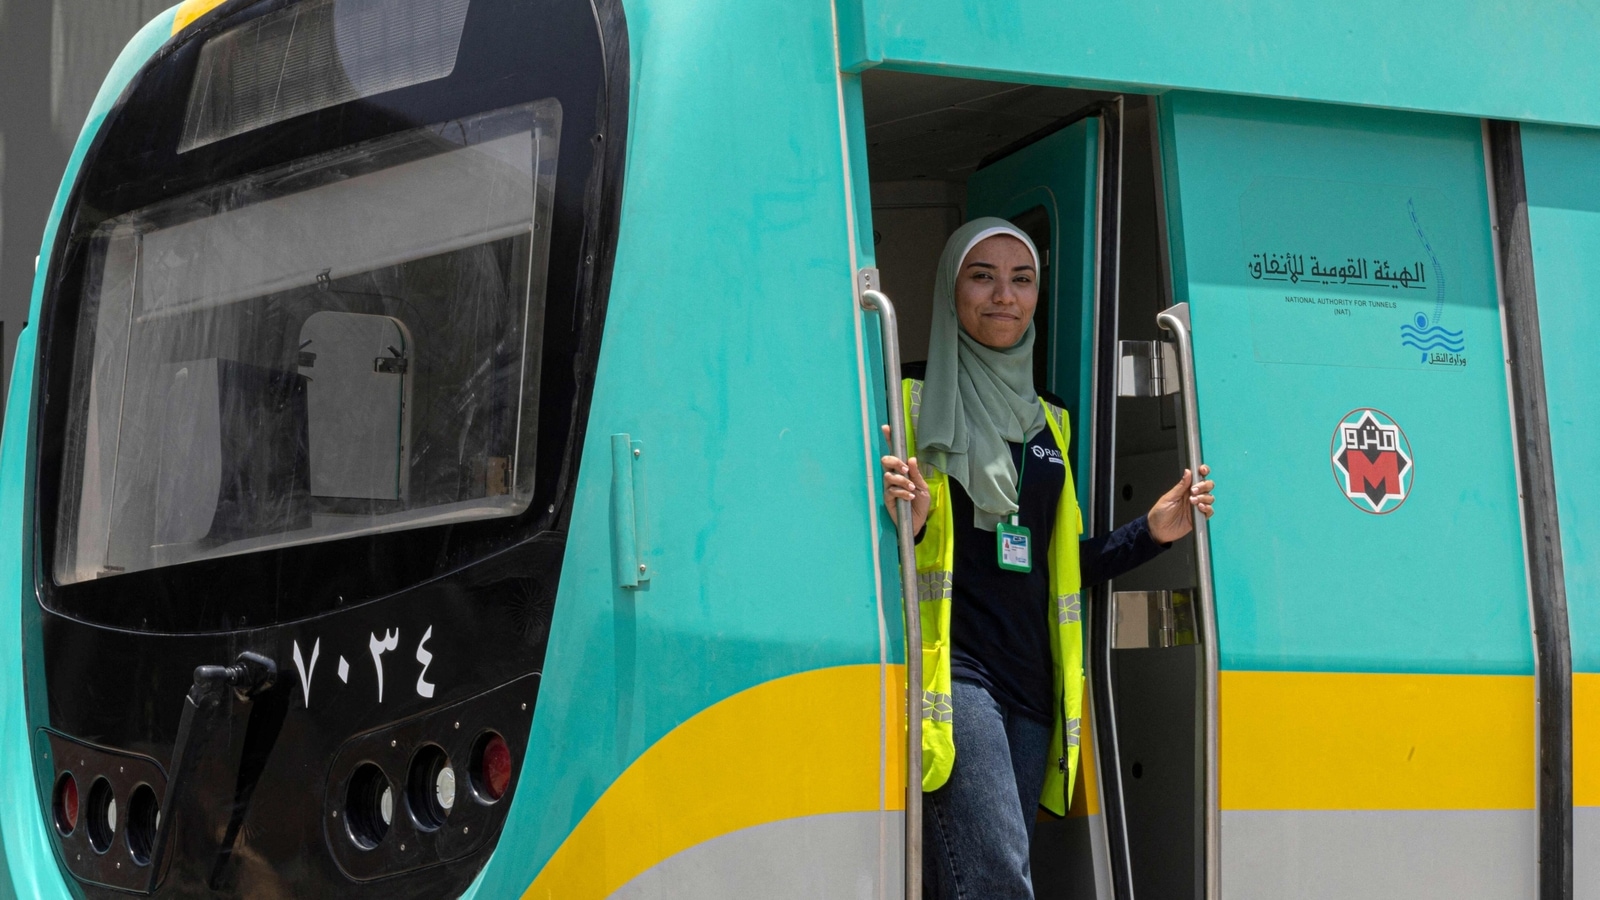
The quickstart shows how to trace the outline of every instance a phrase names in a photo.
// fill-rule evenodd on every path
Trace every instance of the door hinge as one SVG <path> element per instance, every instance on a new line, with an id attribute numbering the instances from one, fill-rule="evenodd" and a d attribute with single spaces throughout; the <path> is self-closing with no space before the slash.
<path id="1" fill-rule="evenodd" d="M 870 290 L 881 291 L 881 281 L 879 271 L 876 267 L 865 267 L 857 270 L 856 289 L 858 301 L 862 292 Z"/>
<path id="2" fill-rule="evenodd" d="M 1118 395 L 1122 397 L 1158 397 L 1177 393 L 1180 389 L 1177 353 L 1173 343 L 1161 341 L 1120 341 L 1118 380 Z"/>

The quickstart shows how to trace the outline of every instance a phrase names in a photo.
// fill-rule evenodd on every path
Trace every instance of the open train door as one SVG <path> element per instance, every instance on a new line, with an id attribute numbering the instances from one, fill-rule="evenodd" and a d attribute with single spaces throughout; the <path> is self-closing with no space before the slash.
<path id="1" fill-rule="evenodd" d="M 1035 316 L 1040 352 L 1035 354 L 1035 383 L 1063 401 L 1071 427 L 1069 454 L 1075 472 L 1079 506 L 1093 519 L 1095 493 L 1106 493 L 1095 476 L 1096 311 L 1100 302 L 1114 303 L 1117 275 L 1117 201 L 1120 194 L 1120 150 L 1122 99 L 1099 102 L 986 157 L 966 183 L 968 219 L 992 215 L 1010 220 L 1027 232 L 1041 252 L 1040 301 Z M 1041 897 L 1111 897 L 1111 878 L 1105 818 L 1100 809 L 1101 790 L 1094 752 L 1093 704 L 1086 704 L 1079 769 L 1066 819 L 1058 819 L 1044 812 L 1036 826 L 1032 864 L 1036 894 Z"/>
<path id="2" fill-rule="evenodd" d="M 1192 374 L 1183 385 L 1224 501 L 1209 538 L 1212 564 L 1200 572 L 1215 588 L 1217 738 L 1205 757 L 1216 779 L 1206 807 L 1207 898 L 1532 897 L 1536 866 L 1534 657 L 1483 133 L 1478 120 L 1176 93 L 1161 96 L 1159 123 L 1172 286 L 1192 325 Z"/>

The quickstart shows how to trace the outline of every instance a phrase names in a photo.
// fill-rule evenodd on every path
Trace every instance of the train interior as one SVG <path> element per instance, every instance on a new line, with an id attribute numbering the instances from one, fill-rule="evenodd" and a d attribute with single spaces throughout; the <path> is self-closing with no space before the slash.
<path id="1" fill-rule="evenodd" d="M 1078 402 L 1113 388 L 1115 360 L 1095 359 L 1094 323 L 1116 323 L 1118 341 L 1155 341 L 1164 337 L 1154 318 L 1170 301 L 1160 203 L 1154 98 L 1125 94 L 1121 104 L 1120 217 L 1099 215 L 1114 182 L 1078 192 L 1049 189 L 1071 125 L 1116 94 L 872 70 L 862 76 L 873 242 L 882 285 L 899 310 L 903 359 L 926 359 L 935 269 L 948 235 L 968 218 L 1001 208 L 1033 238 L 1043 257 L 1036 349 L 1036 383 L 1063 398 L 1071 416 L 1079 492 L 1110 489 L 1112 522 L 1118 526 L 1142 514 L 1182 474 L 1182 419 L 1175 396 L 1123 397 L 1115 401 L 1114 437 L 1082 452 L 1098 402 Z M 1197 897 L 1201 857 L 1200 653 L 1189 600 L 1196 579 L 1190 538 L 1150 562 L 1089 594 L 1085 649 L 1092 704 L 1093 759 L 1082 767 L 1068 817 L 1059 820 L 1040 808 L 1033 849 L 1034 886 L 1040 898 L 1106 896 L 1112 880 L 1130 885 L 1137 896 Z M 1094 227 L 1101 219 L 1121 219 L 1113 237 L 1121 248 L 1114 300 L 1106 285 L 1094 292 Z M 1110 119 L 1086 136 L 1088 172 L 1099 179 L 1093 155 Z M 996 190 L 1020 197 L 1008 207 L 995 207 Z M 1084 462 L 1102 473 L 1098 489 Z M 985 210 L 969 204 L 982 192 Z M 1090 241 L 1072 240 L 1074 227 Z"/>

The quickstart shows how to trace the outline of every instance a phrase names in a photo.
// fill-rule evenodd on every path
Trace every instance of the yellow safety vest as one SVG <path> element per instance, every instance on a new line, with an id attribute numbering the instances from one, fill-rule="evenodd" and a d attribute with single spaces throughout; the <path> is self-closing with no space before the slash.
<path id="1" fill-rule="evenodd" d="M 946 783 L 955 762 L 949 629 L 953 590 L 954 534 L 948 475 L 926 466 L 921 469 L 930 490 L 930 511 L 916 556 L 922 632 L 922 717 L 923 791 L 932 791 Z M 1083 526 L 1070 466 L 1066 470 L 1048 556 L 1049 580 L 1053 602 L 1049 611 L 1055 694 L 1055 716 L 1046 775 L 1040 803 L 1056 815 L 1065 815 L 1078 765 L 1084 684 L 1081 601 L 1078 545 Z M 908 432 L 908 447 L 913 447 L 923 381 L 904 378 L 902 385 Z M 1066 411 L 1041 399 L 1048 424 L 1065 461 L 1069 433 Z"/>

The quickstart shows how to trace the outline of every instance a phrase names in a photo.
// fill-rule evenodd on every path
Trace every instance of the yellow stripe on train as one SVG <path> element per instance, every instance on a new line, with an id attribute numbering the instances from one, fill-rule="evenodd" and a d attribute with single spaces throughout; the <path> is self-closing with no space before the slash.
<path id="1" fill-rule="evenodd" d="M 177 34 L 197 19 L 221 4 L 224 0 L 185 0 L 178 6 L 172 29 L 172 34 Z"/>
<path id="2" fill-rule="evenodd" d="M 883 669 L 875 663 L 813 670 L 760 684 L 710 706 L 668 733 L 629 766 L 594 804 L 526 891 L 524 898 L 596 898 L 608 896 L 653 865 L 698 844 L 744 828 L 797 817 L 880 810 L 880 686 Z"/>
<path id="3" fill-rule="evenodd" d="M 1224 671 L 1221 675 L 1221 806 L 1229 810 L 1360 810 L 1533 809 L 1535 805 L 1535 682 L 1529 676 Z"/>
<path id="4" fill-rule="evenodd" d="M 525 893 L 526 898 L 605 897 L 666 858 L 717 837 L 761 824 L 804 816 L 898 808 L 899 765 L 881 766 L 885 737 L 878 699 L 897 683 L 896 668 L 862 665 L 809 671 L 755 686 L 708 708 L 667 734 L 629 767 L 587 813 Z M 1525 676 L 1438 675 L 1229 671 L 1222 674 L 1222 801 L 1225 809 L 1532 809 L 1534 804 L 1533 678 Z M 1600 710 L 1600 676 L 1579 693 Z M 1600 771 L 1590 770 L 1587 791 L 1600 794 Z M 1600 750 L 1600 727 L 1582 737 Z"/>
<path id="5" fill-rule="evenodd" d="M 1573 729 L 1573 802 L 1575 806 L 1600 806 L 1600 673 L 1574 673 L 1572 677 L 1573 685 L 1572 725 Z"/>

